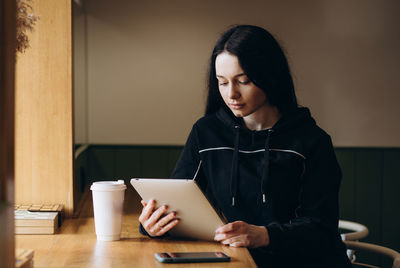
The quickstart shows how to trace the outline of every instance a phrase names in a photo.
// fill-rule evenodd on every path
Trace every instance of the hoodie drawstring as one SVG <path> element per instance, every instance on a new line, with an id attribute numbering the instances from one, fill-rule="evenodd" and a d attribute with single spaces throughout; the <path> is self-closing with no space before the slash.
<path id="1" fill-rule="evenodd" d="M 238 184 L 239 180 L 239 172 L 238 168 L 239 158 L 239 148 L 240 126 L 235 125 L 236 132 L 235 139 L 233 156 L 232 160 L 231 177 L 231 193 L 232 201 L 231 206 L 233 207 L 237 205 L 236 201 Z M 270 141 L 270 137 L 274 129 L 268 129 L 267 135 L 265 143 L 264 162 L 264 169 L 261 182 L 261 187 L 262 201 L 265 205 L 266 201 L 266 187 L 268 183 L 269 178 L 270 150 L 269 145 Z"/>
<path id="2" fill-rule="evenodd" d="M 268 129 L 268 131 L 265 144 L 265 148 L 264 159 L 265 163 L 264 170 L 261 182 L 261 188 L 262 200 L 265 205 L 266 201 L 266 193 L 265 189 L 268 182 L 269 176 L 269 163 L 270 161 L 269 156 L 269 151 L 270 153 L 269 147 L 270 137 L 273 131 L 273 129 Z"/>
<path id="3" fill-rule="evenodd" d="M 235 199 L 237 195 L 237 189 L 239 177 L 238 170 L 238 162 L 239 154 L 238 156 L 239 148 L 239 147 L 240 127 L 241 126 L 236 125 L 235 127 L 236 131 L 233 156 L 232 162 L 231 175 L 231 193 L 232 201 L 231 205 L 232 207 L 236 206 Z"/>

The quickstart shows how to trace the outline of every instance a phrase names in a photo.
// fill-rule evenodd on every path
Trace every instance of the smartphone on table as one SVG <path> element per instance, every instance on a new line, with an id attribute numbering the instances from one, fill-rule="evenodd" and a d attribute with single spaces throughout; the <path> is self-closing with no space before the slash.
<path id="1" fill-rule="evenodd" d="M 226 262 L 230 261 L 230 256 L 222 252 L 165 252 L 161 253 L 155 253 L 154 255 L 156 259 L 160 262 L 165 263 L 180 263 L 203 262 Z"/>

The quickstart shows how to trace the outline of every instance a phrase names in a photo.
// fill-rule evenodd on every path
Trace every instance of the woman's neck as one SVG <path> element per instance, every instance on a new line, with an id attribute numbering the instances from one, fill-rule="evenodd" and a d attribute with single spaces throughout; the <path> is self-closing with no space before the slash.
<path id="1" fill-rule="evenodd" d="M 244 122 L 247 128 L 251 130 L 256 130 L 258 131 L 267 129 L 272 128 L 275 123 L 281 118 L 280 114 L 277 108 L 269 105 L 263 105 L 263 106 L 258 109 L 258 110 L 247 116 L 243 117 Z"/>

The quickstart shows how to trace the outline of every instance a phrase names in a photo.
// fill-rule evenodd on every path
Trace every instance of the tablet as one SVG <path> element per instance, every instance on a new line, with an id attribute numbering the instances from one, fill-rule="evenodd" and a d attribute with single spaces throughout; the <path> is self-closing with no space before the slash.
<path id="1" fill-rule="evenodd" d="M 147 202 L 152 199 L 157 200 L 157 206 L 168 205 L 170 211 L 176 211 L 180 221 L 173 229 L 168 232 L 172 236 L 212 241 L 214 240 L 215 230 L 227 222 L 224 218 L 211 204 L 205 195 L 197 184 L 195 180 L 191 179 L 161 179 L 139 178 L 134 178 L 129 181 L 144 201 Z"/>

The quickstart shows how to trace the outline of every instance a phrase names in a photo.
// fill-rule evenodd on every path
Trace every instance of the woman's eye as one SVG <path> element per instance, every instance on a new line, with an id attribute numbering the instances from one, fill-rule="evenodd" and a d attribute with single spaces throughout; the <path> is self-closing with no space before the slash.
<path id="1" fill-rule="evenodd" d="M 227 85 L 229 83 L 227 82 L 219 82 L 219 85 L 222 86 Z"/>
<path id="2" fill-rule="evenodd" d="M 240 84 L 245 85 L 249 84 L 251 82 L 248 80 L 244 80 L 246 81 L 239 81 Z"/>

